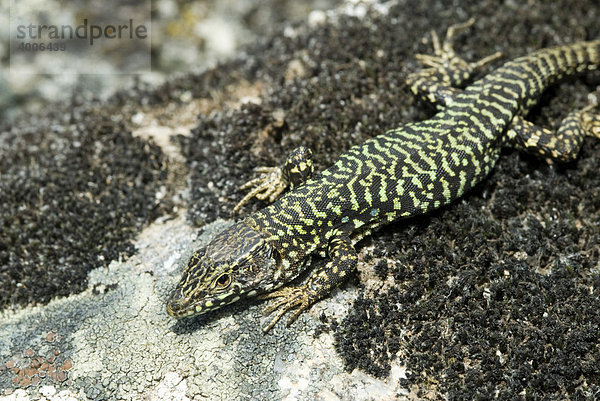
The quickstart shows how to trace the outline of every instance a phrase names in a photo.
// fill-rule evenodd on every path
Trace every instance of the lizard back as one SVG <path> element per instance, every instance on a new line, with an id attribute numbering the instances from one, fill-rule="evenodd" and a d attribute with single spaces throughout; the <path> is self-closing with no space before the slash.
<path id="1" fill-rule="evenodd" d="M 295 259 L 299 259 L 321 247 L 335 234 L 342 232 L 357 240 L 375 228 L 400 218 L 419 215 L 447 204 L 458 198 L 488 175 L 499 157 L 503 135 L 515 116 L 526 114 L 546 88 L 564 76 L 597 68 L 600 63 L 600 40 L 540 50 L 508 62 L 496 70 L 470 85 L 453 99 L 451 105 L 428 120 L 409 124 L 393 129 L 353 147 L 339 157 L 335 164 L 302 186 L 284 195 L 271 205 L 247 218 L 246 222 L 252 227 L 263 232 L 280 252 L 285 255 L 292 251 Z"/>

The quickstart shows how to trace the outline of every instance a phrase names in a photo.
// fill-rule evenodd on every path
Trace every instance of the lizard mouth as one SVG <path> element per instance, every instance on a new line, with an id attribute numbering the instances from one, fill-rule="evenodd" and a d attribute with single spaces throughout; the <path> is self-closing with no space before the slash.
<path id="1" fill-rule="evenodd" d="M 191 302 L 191 298 L 183 296 L 180 291 L 175 290 L 171 295 L 166 305 L 166 311 L 169 315 L 173 317 L 178 318 L 188 317 L 204 313 L 207 309 L 203 307 L 202 302 Z"/>
<path id="2" fill-rule="evenodd" d="M 240 298 L 239 294 L 232 292 L 212 297 L 206 297 L 192 302 L 191 297 L 186 297 L 182 295 L 180 291 L 175 290 L 171 295 L 166 305 L 166 312 L 171 316 L 175 318 L 184 318 L 202 314 L 219 308 L 225 305 L 238 301 Z"/>

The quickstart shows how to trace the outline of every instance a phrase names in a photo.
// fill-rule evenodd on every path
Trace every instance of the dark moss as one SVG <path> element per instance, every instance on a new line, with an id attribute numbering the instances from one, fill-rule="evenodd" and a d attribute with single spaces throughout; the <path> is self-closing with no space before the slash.
<path id="1" fill-rule="evenodd" d="M 121 113 L 112 107 L 78 106 L 75 101 L 71 106 L 52 105 L 60 110 L 18 122 L 0 137 L 0 170 L 2 177 L 0 184 L 0 287 L 0 307 L 48 302 L 54 296 L 75 293 L 85 289 L 87 273 L 93 268 L 106 265 L 119 257 L 130 255 L 135 251 L 131 240 L 140 227 L 164 213 L 168 204 L 159 205 L 156 194 L 165 183 L 166 173 L 162 153 L 156 145 L 132 136 Z"/>

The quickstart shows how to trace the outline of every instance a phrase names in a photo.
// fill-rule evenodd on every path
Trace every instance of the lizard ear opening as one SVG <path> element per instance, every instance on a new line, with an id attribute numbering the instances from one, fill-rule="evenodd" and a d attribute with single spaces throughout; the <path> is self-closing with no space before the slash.
<path id="1" fill-rule="evenodd" d="M 280 252 L 274 247 L 273 246 L 272 253 L 272 257 L 275 262 L 275 266 L 277 270 L 278 269 L 282 266 L 282 258 Z"/>

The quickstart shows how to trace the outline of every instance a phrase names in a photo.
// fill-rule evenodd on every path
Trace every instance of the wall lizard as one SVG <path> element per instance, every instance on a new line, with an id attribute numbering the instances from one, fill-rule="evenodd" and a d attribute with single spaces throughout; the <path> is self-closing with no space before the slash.
<path id="1" fill-rule="evenodd" d="M 413 92 L 436 106 L 440 112 L 428 120 L 401 126 L 353 147 L 339 157 L 333 166 L 314 176 L 310 150 L 301 146 L 291 154 L 281 168 L 259 168 L 262 175 L 246 184 L 243 188 L 253 188 L 238 205 L 235 210 L 253 197 L 271 200 L 269 206 L 244 218 L 217 235 L 204 247 L 193 254 L 167 304 L 167 313 L 177 318 L 201 314 L 247 297 L 276 298 L 265 310 L 266 315 L 278 311 L 263 329 L 266 333 L 287 311 L 292 311 L 288 324 L 316 301 L 326 296 L 356 268 L 358 259 L 354 244 L 378 228 L 393 221 L 426 213 L 452 202 L 485 178 L 498 160 L 502 147 L 514 147 L 559 161 L 575 159 L 585 135 L 600 137 L 600 114 L 592 112 L 594 104 L 566 116 L 555 133 L 526 121 L 525 116 L 546 88 L 563 77 L 598 68 L 600 64 L 600 39 L 540 50 L 507 63 L 461 90 L 472 74 L 501 55 L 497 53 L 471 64 L 456 55 L 452 47 L 452 39 L 455 33 L 474 24 L 472 20 L 450 27 L 442 44 L 432 31 L 434 55 L 417 55 L 417 59 L 427 68 L 407 76 L 407 83 Z M 296 286 L 289 283 L 310 268 L 313 255 L 328 257 L 327 263 L 311 272 L 304 284 Z M 289 186 L 289 192 L 279 196 Z"/>

